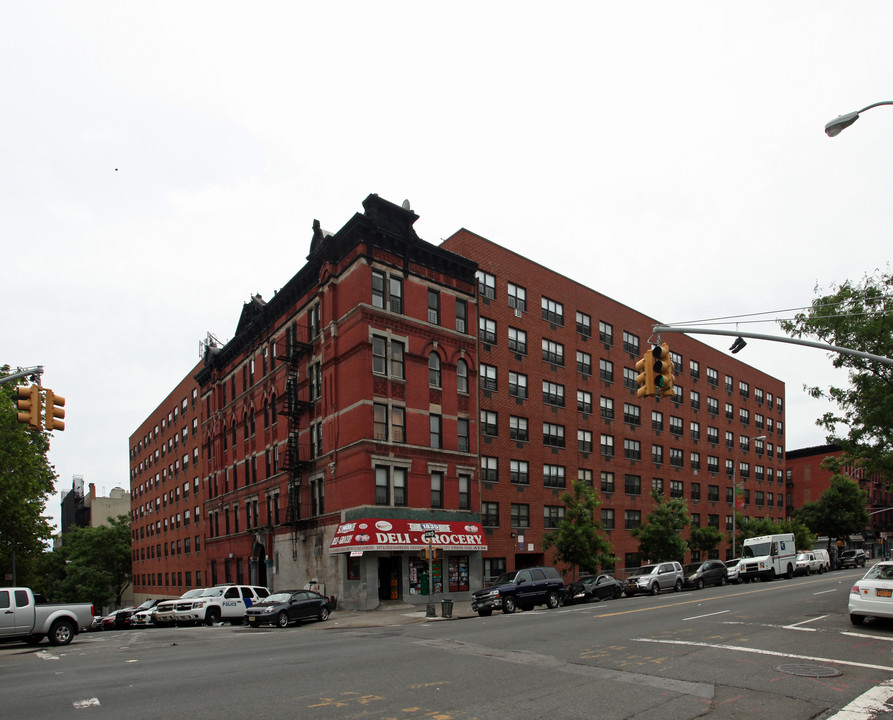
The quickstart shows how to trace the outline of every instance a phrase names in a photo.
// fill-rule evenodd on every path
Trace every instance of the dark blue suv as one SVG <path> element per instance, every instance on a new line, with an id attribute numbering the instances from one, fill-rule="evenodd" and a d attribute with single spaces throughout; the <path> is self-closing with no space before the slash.
<path id="1" fill-rule="evenodd" d="M 472 610 L 483 616 L 489 616 L 494 609 L 501 609 L 503 613 L 513 613 L 518 608 L 528 610 L 537 605 L 545 605 L 551 609 L 558 608 L 565 591 L 564 583 L 556 568 L 542 566 L 520 569 L 506 573 L 497 578 L 490 587 L 474 592 L 472 596 Z"/>

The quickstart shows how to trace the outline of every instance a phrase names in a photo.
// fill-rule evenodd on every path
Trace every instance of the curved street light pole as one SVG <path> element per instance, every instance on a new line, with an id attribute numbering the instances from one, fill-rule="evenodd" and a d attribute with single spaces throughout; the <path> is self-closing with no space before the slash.
<path id="1" fill-rule="evenodd" d="M 843 130 L 851 125 L 859 118 L 860 114 L 872 108 L 884 105 L 893 105 L 893 101 L 881 101 L 867 106 L 860 110 L 841 115 L 825 124 L 825 133 L 830 137 L 835 137 Z"/>

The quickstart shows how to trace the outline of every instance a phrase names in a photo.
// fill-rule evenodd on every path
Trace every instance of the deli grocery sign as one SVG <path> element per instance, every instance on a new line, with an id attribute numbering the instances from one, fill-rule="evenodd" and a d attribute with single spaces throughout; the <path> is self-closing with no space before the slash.
<path id="1" fill-rule="evenodd" d="M 429 531 L 435 533 L 430 542 L 434 546 L 446 550 L 487 551 L 482 528 L 479 524 L 471 522 L 421 522 L 406 520 L 368 518 L 340 524 L 330 546 L 330 554 L 353 552 L 374 551 L 420 550 L 429 544 L 424 535 Z"/>

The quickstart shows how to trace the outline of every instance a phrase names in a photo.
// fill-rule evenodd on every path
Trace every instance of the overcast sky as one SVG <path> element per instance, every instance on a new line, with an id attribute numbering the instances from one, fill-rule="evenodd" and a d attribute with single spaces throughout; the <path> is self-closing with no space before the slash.
<path id="1" fill-rule="evenodd" d="M 7 2 L 0 30 L 0 230 L 4 259 L 1 364 L 45 366 L 43 384 L 66 397 L 66 429 L 52 438 L 51 455 L 63 493 L 78 473 L 105 495 L 114 486 L 129 487 L 128 437 L 199 359 L 199 343 L 209 331 L 225 342 L 232 337 L 243 304 L 254 292 L 269 298 L 305 263 L 314 219 L 337 231 L 372 191 L 396 203 L 410 199 L 420 237 L 436 244 L 463 226 L 668 324 L 762 312 L 780 318 L 811 302 L 817 288 L 861 277 L 888 263 L 893 222 L 893 108 L 877 107 L 833 140 L 822 132 L 828 119 L 893 96 L 889 35 L 893 14 L 890 2 L 646 2 L 485 3 L 115 2 Z M 830 408 L 803 393 L 802 383 L 844 383 L 823 351 L 753 340 L 737 357 L 787 383 L 787 450 L 824 443 L 815 419 Z M 739 328 L 783 336 L 776 324 Z M 699 337 L 725 351 L 731 339 Z M 58 518 L 58 496 L 47 509 Z"/>

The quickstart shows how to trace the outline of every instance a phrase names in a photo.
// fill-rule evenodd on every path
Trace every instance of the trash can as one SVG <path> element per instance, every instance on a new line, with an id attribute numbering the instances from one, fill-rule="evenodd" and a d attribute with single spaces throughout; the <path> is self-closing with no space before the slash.
<path id="1" fill-rule="evenodd" d="M 453 599 L 442 599 L 442 618 L 448 618 L 452 617 L 453 603 Z"/>

